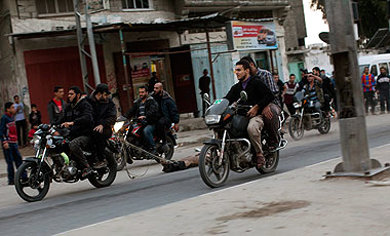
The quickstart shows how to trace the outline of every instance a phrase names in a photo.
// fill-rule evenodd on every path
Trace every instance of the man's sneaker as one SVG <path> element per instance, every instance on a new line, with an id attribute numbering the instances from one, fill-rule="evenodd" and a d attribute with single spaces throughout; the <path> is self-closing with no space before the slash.
<path id="1" fill-rule="evenodd" d="M 86 167 L 88 168 L 83 169 L 82 176 L 80 176 L 84 179 L 90 175 L 93 171 L 91 167 Z"/>

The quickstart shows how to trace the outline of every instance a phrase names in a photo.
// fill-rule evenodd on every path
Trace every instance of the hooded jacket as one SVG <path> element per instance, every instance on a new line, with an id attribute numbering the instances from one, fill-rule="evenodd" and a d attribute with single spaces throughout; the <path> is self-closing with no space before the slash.
<path id="1" fill-rule="evenodd" d="M 379 92 L 384 93 L 382 92 L 388 93 L 389 91 L 390 76 L 387 74 L 380 74 L 377 78 L 377 85 L 376 87 Z"/>
<path id="2" fill-rule="evenodd" d="M 94 94 L 93 94 L 88 97 L 88 102 L 91 104 L 93 111 L 94 127 L 101 125 L 103 126 L 103 134 L 109 137 L 112 133 L 111 130 L 111 126 L 115 124 L 116 118 L 117 113 L 115 105 L 112 100 L 113 99 L 109 99 L 106 101 L 100 101 L 96 100 Z"/>
<path id="3" fill-rule="evenodd" d="M 8 143 L 13 143 L 17 144 L 18 139 L 17 135 L 16 124 L 13 117 L 9 114 L 7 113 L 2 116 L 0 124 L 0 138 L 1 144 Z"/>
<path id="4" fill-rule="evenodd" d="M 155 99 L 157 101 L 161 100 L 161 103 L 159 104 L 162 114 L 165 118 L 169 119 L 170 123 L 175 123 L 175 124 L 179 123 L 179 115 L 176 104 L 172 97 L 169 94 L 169 93 L 163 90 L 161 98 L 158 98 L 159 95 L 152 93 L 152 95 Z"/>
<path id="5" fill-rule="evenodd" d="M 93 128 L 94 123 L 93 120 L 93 110 L 91 104 L 85 98 L 81 98 L 76 104 L 68 104 L 65 109 L 63 122 L 74 122 L 74 125 L 70 127 L 70 135 L 73 139 L 74 138 L 85 135 L 89 135 L 91 132 Z"/>

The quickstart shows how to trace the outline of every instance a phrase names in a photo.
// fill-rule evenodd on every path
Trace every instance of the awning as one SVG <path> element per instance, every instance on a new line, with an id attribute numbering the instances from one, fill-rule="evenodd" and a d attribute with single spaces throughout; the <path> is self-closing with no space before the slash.
<path id="1" fill-rule="evenodd" d="M 215 29 L 225 27 L 227 22 L 232 21 L 268 22 L 273 20 L 273 18 L 253 19 L 246 19 L 231 17 L 226 17 L 219 13 L 215 13 L 209 15 L 197 17 L 185 18 L 178 20 L 160 22 L 142 23 L 137 23 L 125 22 L 101 25 L 94 26 L 93 29 L 96 33 L 102 32 L 106 33 L 113 32 L 117 32 L 120 28 L 124 32 L 136 32 L 159 31 L 168 31 L 181 33 L 187 30 L 196 29 Z M 51 37 L 76 35 L 76 29 L 68 29 L 70 30 L 47 31 L 23 33 L 16 33 L 5 35 L 20 39 Z M 86 31 L 85 26 L 82 31 Z"/>

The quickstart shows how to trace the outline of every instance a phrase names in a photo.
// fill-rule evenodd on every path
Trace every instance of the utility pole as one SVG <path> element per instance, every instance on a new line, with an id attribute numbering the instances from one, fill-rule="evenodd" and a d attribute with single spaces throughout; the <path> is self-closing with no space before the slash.
<path id="1" fill-rule="evenodd" d="M 365 115 L 363 105 L 363 96 L 361 82 L 358 68 L 357 53 L 357 47 L 354 35 L 353 23 L 353 19 L 350 0 L 326 0 L 326 12 L 330 30 L 329 37 L 335 73 L 336 85 L 340 116 L 339 122 L 341 147 L 342 151 L 343 162 L 337 165 L 333 174 L 328 173 L 328 176 L 351 176 L 362 177 L 374 175 L 384 169 L 380 169 L 381 165 L 377 160 L 369 158 L 369 149 L 366 130 Z"/>
<path id="2" fill-rule="evenodd" d="M 81 68 L 83 80 L 84 90 L 86 92 L 93 90 L 93 87 L 89 85 L 88 72 L 87 67 L 86 56 L 90 57 L 92 64 L 94 76 L 95 85 L 100 84 L 100 76 L 95 44 L 93 32 L 93 28 L 91 20 L 88 11 L 88 0 L 73 0 L 74 6 L 74 11 L 76 23 L 77 33 L 77 37 L 79 52 Z M 87 33 L 88 43 L 89 41 L 90 54 L 85 49 L 85 43 L 86 37 L 84 37 L 81 24 L 81 8 L 84 7 L 85 13 L 84 15 L 86 23 Z M 80 2 L 84 2 L 83 4 Z"/>

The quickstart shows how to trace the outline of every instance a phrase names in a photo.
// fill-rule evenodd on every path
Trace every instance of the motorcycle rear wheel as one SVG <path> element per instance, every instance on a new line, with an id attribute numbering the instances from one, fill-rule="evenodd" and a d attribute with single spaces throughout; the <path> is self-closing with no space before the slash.
<path id="1" fill-rule="evenodd" d="M 219 167 L 218 163 L 220 148 L 215 145 L 205 145 L 202 149 L 199 158 L 199 169 L 201 177 L 205 184 L 212 188 L 220 187 L 224 185 L 229 175 L 230 168 L 230 164 L 226 154 L 223 158 L 222 164 Z M 214 174 L 215 178 L 212 177 Z"/>
<path id="2" fill-rule="evenodd" d="M 289 133 L 292 138 L 297 141 L 301 139 L 303 139 L 302 138 L 304 134 L 304 128 L 302 123 L 300 128 L 299 126 L 300 120 L 297 118 L 291 118 L 289 124 Z"/>
<path id="3" fill-rule="evenodd" d="M 264 167 L 259 168 L 256 166 L 257 171 L 262 174 L 268 174 L 274 172 L 275 172 L 276 169 L 278 165 L 279 159 L 279 151 L 275 151 L 277 152 L 268 153 L 265 157 L 266 161 L 266 164 L 262 166 Z"/>
<path id="4" fill-rule="evenodd" d="M 38 174 L 38 164 L 35 162 L 24 162 L 18 169 L 15 175 L 14 180 L 15 188 L 19 196 L 24 200 L 30 202 L 40 201 L 47 195 L 50 185 L 50 179 L 49 174 L 44 172 L 42 168 Z M 38 192 L 35 196 L 34 192 Z"/>
<path id="5" fill-rule="evenodd" d="M 327 134 L 330 130 L 331 126 L 331 122 L 329 117 L 327 117 L 323 122 L 323 123 L 318 129 L 319 133 L 322 134 Z"/>
<path id="6" fill-rule="evenodd" d="M 108 162 L 107 167 L 103 168 L 97 169 L 97 173 L 94 173 L 88 176 L 89 181 L 94 187 L 99 188 L 110 186 L 114 181 L 116 177 L 117 171 L 117 163 L 112 153 L 106 151 L 105 158 L 106 156 L 107 164 Z"/>

